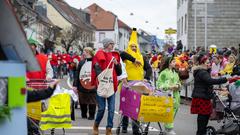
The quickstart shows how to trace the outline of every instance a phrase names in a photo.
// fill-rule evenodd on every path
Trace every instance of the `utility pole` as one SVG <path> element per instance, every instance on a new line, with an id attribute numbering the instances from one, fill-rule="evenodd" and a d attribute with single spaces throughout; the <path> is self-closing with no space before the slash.
<path id="1" fill-rule="evenodd" d="M 197 27 L 197 1 L 195 0 L 194 3 L 195 7 L 194 5 L 194 15 L 195 13 L 194 18 L 194 50 L 196 50 L 197 46 L 197 29 L 196 31 Z"/>
<path id="2" fill-rule="evenodd" d="M 209 25 L 207 25 L 208 21 L 208 12 L 207 14 L 208 11 L 207 6 L 208 8 L 207 1 L 208 0 L 205 0 L 205 50 L 207 50 L 207 33 L 208 35 L 207 30 L 208 30 L 207 26 Z"/>

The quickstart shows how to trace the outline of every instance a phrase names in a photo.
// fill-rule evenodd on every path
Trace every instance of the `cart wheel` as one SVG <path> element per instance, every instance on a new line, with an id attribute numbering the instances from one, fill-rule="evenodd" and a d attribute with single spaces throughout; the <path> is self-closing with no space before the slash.
<path id="1" fill-rule="evenodd" d="M 120 127 L 117 127 L 116 132 L 117 135 L 120 135 Z"/>
<path id="2" fill-rule="evenodd" d="M 160 132 L 159 135 L 165 135 L 165 133 L 164 132 Z"/>
<path id="3" fill-rule="evenodd" d="M 148 131 L 149 131 L 147 127 L 144 129 L 144 133 L 142 134 L 147 135 L 148 135 Z"/>
<path id="4" fill-rule="evenodd" d="M 206 135 L 216 135 L 216 131 L 214 127 L 210 126 L 207 127 L 207 131 Z"/>

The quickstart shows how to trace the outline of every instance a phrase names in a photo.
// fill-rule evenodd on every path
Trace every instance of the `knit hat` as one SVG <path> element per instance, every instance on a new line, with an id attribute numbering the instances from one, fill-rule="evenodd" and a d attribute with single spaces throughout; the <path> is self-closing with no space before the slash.
<path id="1" fill-rule="evenodd" d="M 106 38 L 101 42 L 103 43 L 103 47 L 106 48 L 110 45 L 108 44 L 114 44 L 114 41 L 112 39 Z"/>
<path id="2" fill-rule="evenodd" d="M 28 38 L 28 43 L 31 47 L 33 44 L 33 46 L 37 47 L 38 43 L 39 45 L 38 41 L 35 40 L 31 38 L 29 40 Z"/>
<path id="3" fill-rule="evenodd" d="M 238 88 L 240 85 L 240 80 L 237 80 L 235 83 L 235 84 Z"/>

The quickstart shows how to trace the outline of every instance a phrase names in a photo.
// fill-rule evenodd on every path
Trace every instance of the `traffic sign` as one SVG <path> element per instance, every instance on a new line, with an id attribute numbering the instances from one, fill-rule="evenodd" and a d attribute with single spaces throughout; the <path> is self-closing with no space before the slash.
<path id="1" fill-rule="evenodd" d="M 177 30 L 175 29 L 170 28 L 165 30 L 165 34 L 171 35 L 172 34 L 176 34 L 177 32 Z"/>

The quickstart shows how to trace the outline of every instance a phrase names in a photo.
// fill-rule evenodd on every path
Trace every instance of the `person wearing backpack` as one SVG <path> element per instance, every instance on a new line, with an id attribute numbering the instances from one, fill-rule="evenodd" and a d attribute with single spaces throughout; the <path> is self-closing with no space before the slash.
<path id="1" fill-rule="evenodd" d="M 96 111 L 96 103 L 97 105 L 96 96 L 96 87 L 91 84 L 91 71 L 92 59 L 94 55 L 94 52 L 92 48 L 90 47 L 85 47 L 83 50 L 83 55 L 85 59 L 84 59 L 80 61 L 77 69 L 75 74 L 76 74 L 74 81 L 74 86 L 77 87 L 78 91 L 80 108 L 81 110 L 81 115 L 83 119 L 94 120 L 95 115 Z M 88 117 L 87 115 L 88 112 Z"/>

